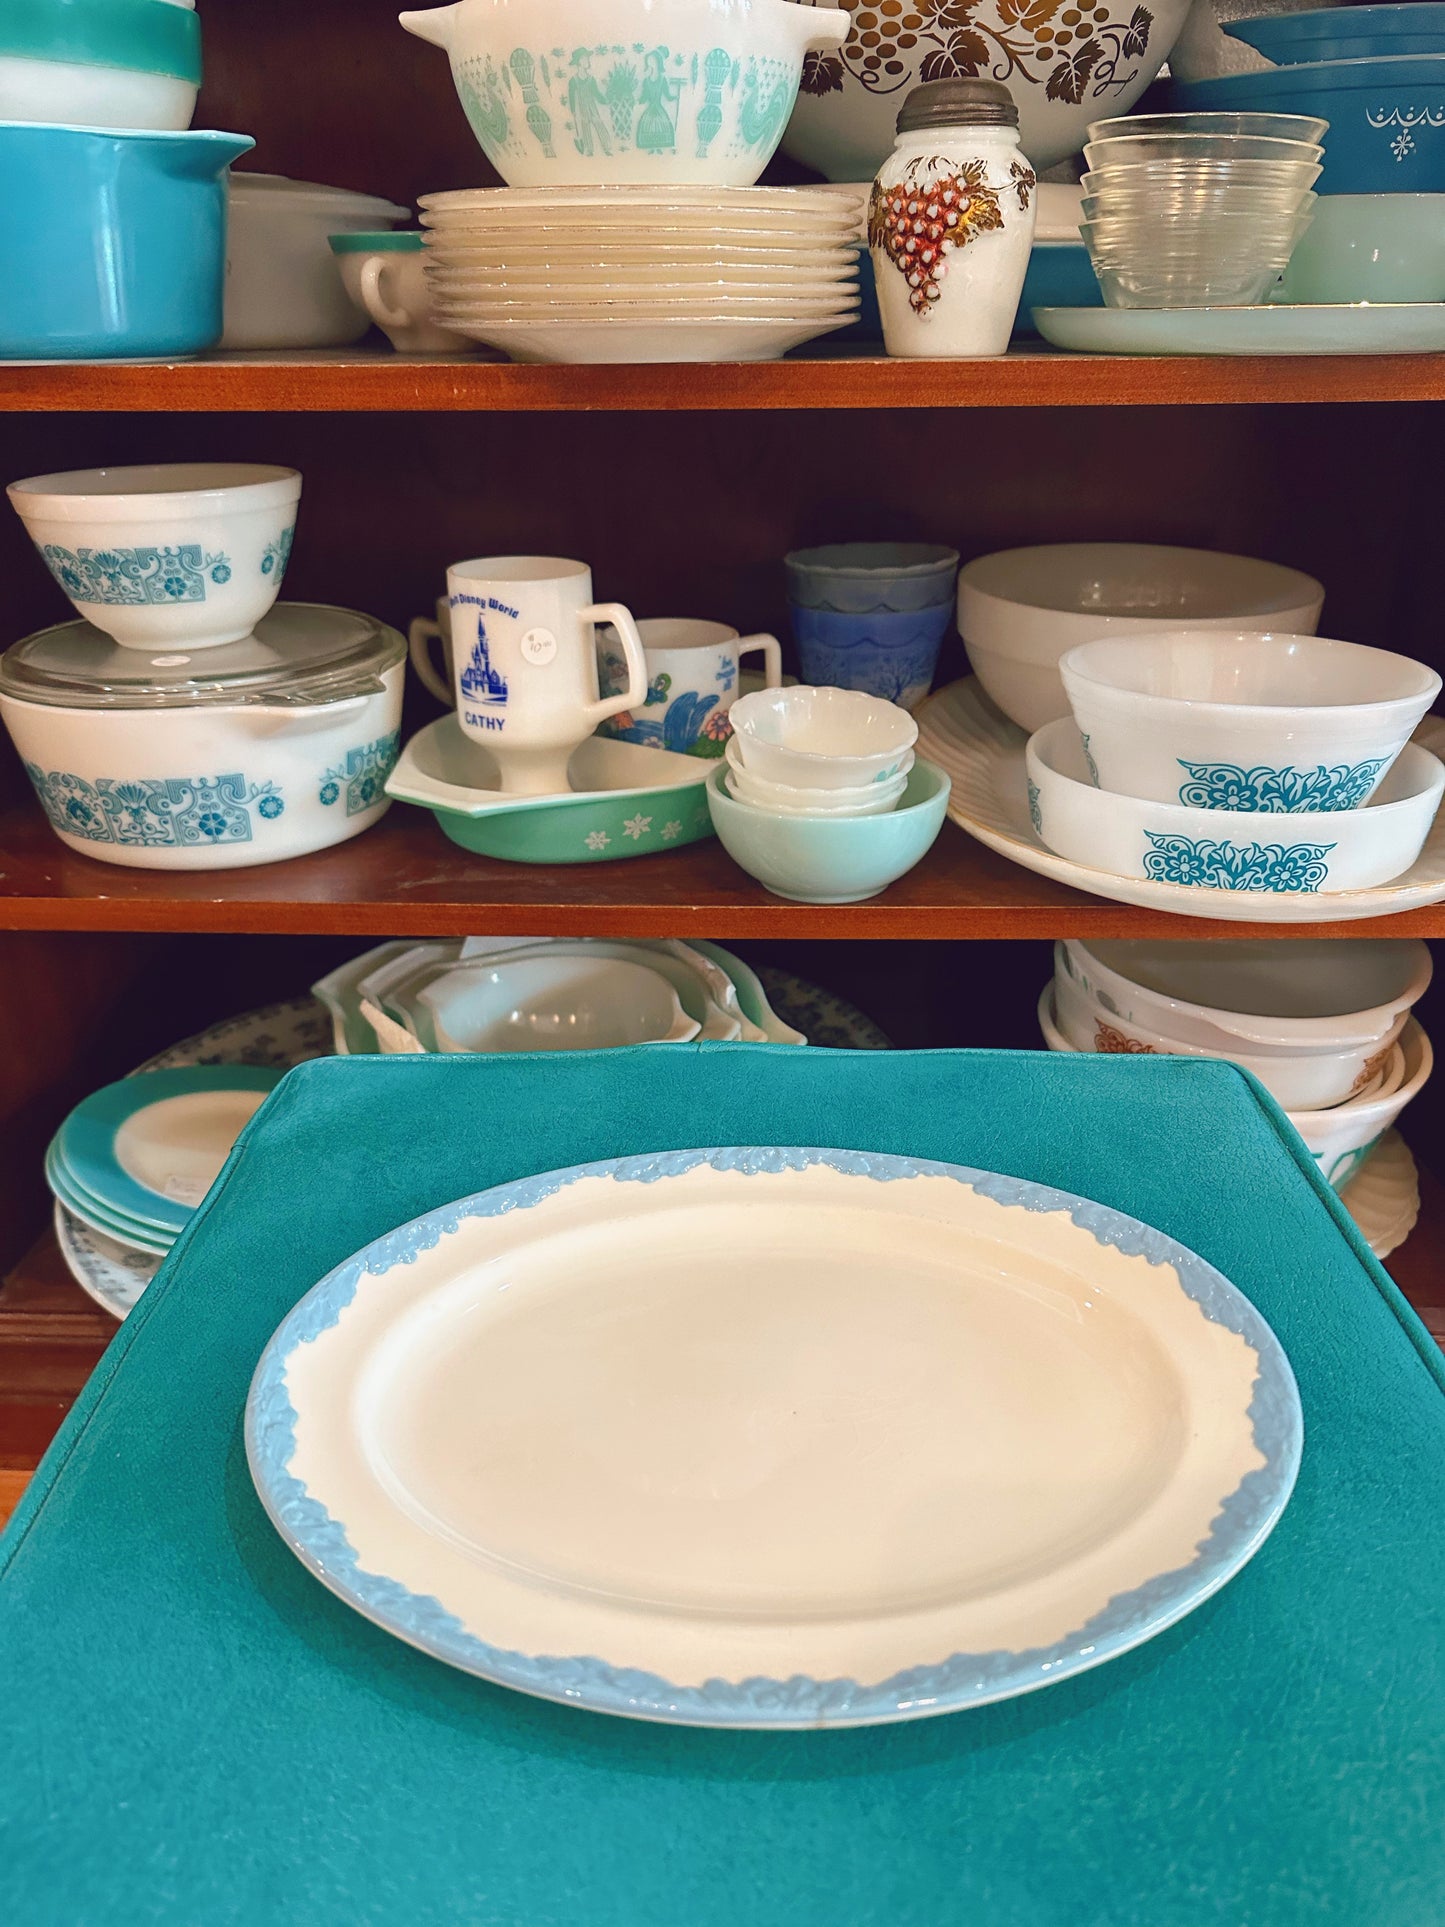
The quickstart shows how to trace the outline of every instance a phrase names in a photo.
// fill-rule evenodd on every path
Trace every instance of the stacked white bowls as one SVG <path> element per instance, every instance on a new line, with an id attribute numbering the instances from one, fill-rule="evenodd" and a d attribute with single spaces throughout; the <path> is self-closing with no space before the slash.
<path id="1" fill-rule="evenodd" d="M 1331 1185 L 1342 1189 L 1430 1076 L 1433 1059 L 1428 1037 L 1409 1013 L 1431 980 L 1428 946 L 1415 940 L 1188 943 L 1133 941 L 1087 943 L 1071 940 L 1055 945 L 1055 974 L 1040 1003 L 1040 1021 L 1050 1049 L 1115 1054 L 1164 1054 L 1227 1059 L 1256 1077 L 1287 1112 Z"/>

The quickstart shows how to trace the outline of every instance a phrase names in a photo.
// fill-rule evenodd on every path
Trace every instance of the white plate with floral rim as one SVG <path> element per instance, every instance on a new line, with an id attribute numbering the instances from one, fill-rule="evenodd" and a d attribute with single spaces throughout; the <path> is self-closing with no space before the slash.
<path id="1" fill-rule="evenodd" d="M 241 1063 L 284 1067 L 333 1053 L 331 1016 L 317 999 L 304 996 L 227 1018 L 135 1067 L 137 1072 L 177 1068 L 194 1064 Z M 54 1214 L 55 1231 L 67 1269 L 89 1296 L 118 1319 L 125 1319 L 163 1260 L 134 1250 L 88 1227 L 57 1203 Z M 848 1001 L 782 970 L 760 965 L 757 972 L 774 1013 L 817 1046 L 836 1048 L 889 1049 L 891 1041 L 879 1027 Z"/>
<path id="2" fill-rule="evenodd" d="M 1284 1352 L 1255 1308 L 1213 1267 L 1163 1234 L 1105 1206 L 1012 1177 L 884 1154 L 799 1146 L 661 1152 L 547 1173 L 456 1201 L 381 1237 L 321 1280 L 285 1318 L 259 1361 L 246 1408 L 246 1446 L 254 1482 L 278 1532 L 319 1580 L 365 1617 L 439 1659 L 512 1688 L 600 1712 L 693 1725 L 809 1729 L 899 1722 L 1009 1698 L 1103 1663 L 1172 1625 L 1229 1580 L 1261 1547 L 1290 1496 L 1303 1438 L 1298 1394 Z"/>
<path id="3" fill-rule="evenodd" d="M 1028 869 L 1097 896 L 1175 914 L 1235 922 L 1307 924 L 1388 916 L 1445 900 L 1445 811 L 1438 817 L 1415 864 L 1400 879 L 1374 888 L 1341 892 L 1282 891 L 1245 887 L 1230 889 L 1122 877 L 1059 857 L 1045 847 L 1031 821 L 1025 758 L 1026 731 L 1002 716 L 970 675 L 930 697 L 916 712 L 919 729 L 917 753 L 944 768 L 953 780 L 948 812 L 952 820 L 983 844 Z M 1445 749 L 1445 718 L 1426 717 L 1415 737 L 1438 754 Z"/>

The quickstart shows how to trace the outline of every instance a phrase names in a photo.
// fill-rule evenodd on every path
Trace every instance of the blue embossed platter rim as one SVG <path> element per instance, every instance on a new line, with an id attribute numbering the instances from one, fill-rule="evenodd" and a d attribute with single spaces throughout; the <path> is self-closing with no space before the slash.
<path id="1" fill-rule="evenodd" d="M 1118 1657 L 1179 1621 L 1231 1579 L 1261 1547 L 1289 1502 L 1302 1452 L 1303 1424 L 1297 1387 L 1283 1348 L 1252 1303 L 1209 1263 L 1165 1234 L 1105 1205 L 1021 1178 L 930 1160 L 856 1150 L 760 1146 L 684 1150 L 599 1161 L 522 1179 L 455 1201 L 396 1228 L 333 1269 L 295 1305 L 266 1346 L 252 1380 L 245 1413 L 245 1449 L 256 1490 L 279 1535 L 314 1576 L 367 1619 L 437 1659 L 514 1690 L 594 1711 L 666 1723 L 760 1729 L 851 1727 L 929 1717 L 1034 1691 Z M 470 1633 L 438 1600 L 413 1593 L 393 1577 L 361 1571 L 345 1529 L 289 1470 L 297 1418 L 287 1390 L 286 1363 L 294 1349 L 335 1325 L 365 1276 L 379 1278 L 434 1247 L 468 1220 L 526 1210 L 585 1178 L 652 1184 L 703 1166 L 749 1176 L 820 1166 L 850 1177 L 893 1183 L 920 1177 L 949 1178 L 999 1203 L 1038 1213 L 1064 1213 L 1101 1246 L 1172 1268 L 1182 1288 L 1209 1319 L 1242 1337 L 1259 1360 L 1248 1414 L 1255 1446 L 1265 1461 L 1226 1496 L 1191 1561 L 1114 1597 L 1082 1627 L 1047 1648 L 953 1655 L 940 1663 L 903 1670 L 882 1681 L 752 1678 L 681 1687 L 647 1671 L 616 1667 L 592 1655 L 533 1655 L 497 1648 Z"/>

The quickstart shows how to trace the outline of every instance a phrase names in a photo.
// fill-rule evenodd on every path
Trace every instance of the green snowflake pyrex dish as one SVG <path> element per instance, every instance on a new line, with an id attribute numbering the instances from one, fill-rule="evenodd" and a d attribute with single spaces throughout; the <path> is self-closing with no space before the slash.
<path id="1" fill-rule="evenodd" d="M 453 716 L 446 716 L 411 738 L 386 786 L 392 796 L 432 810 L 445 836 L 465 849 L 503 860 L 533 863 L 589 863 L 610 861 L 678 848 L 714 834 L 703 785 L 714 763 L 594 735 L 575 752 L 570 770 L 575 792 L 566 796 L 533 797 L 505 795 L 493 787 L 497 775 L 484 750 L 464 737 Z"/>

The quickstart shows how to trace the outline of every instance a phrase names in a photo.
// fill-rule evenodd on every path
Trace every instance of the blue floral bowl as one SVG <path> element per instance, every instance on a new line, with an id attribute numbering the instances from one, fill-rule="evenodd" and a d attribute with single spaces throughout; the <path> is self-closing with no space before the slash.
<path id="1" fill-rule="evenodd" d="M 793 630 L 798 646 L 803 681 L 810 684 L 862 690 L 911 710 L 929 693 L 942 641 L 953 620 L 954 605 L 951 599 L 936 607 L 904 613 L 849 614 L 790 605 Z"/>

